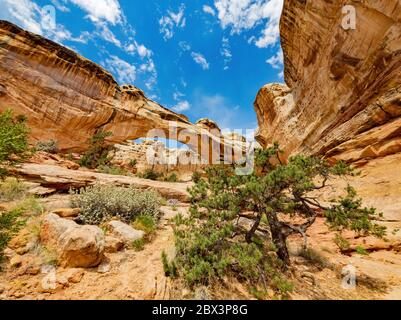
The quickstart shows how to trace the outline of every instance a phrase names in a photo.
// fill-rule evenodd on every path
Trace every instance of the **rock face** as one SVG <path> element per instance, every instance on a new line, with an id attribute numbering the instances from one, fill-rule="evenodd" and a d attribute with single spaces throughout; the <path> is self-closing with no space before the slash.
<path id="1" fill-rule="evenodd" d="M 255 108 L 258 116 L 260 130 L 258 136 L 259 142 L 265 146 L 275 141 L 280 142 L 287 154 L 299 152 L 324 155 L 329 158 L 341 159 L 351 162 L 364 161 L 401 152 L 401 2 L 396 0 L 383 1 L 371 0 L 352 2 L 356 10 L 356 30 L 347 30 L 343 28 L 342 21 L 345 16 L 342 12 L 343 7 L 349 3 L 343 0 L 326 1 L 322 0 L 305 1 L 285 0 L 281 23 L 281 36 L 285 65 L 285 80 L 288 86 L 276 84 L 268 85 L 262 88 L 256 97 Z"/>
<path id="2" fill-rule="evenodd" d="M 130 161 L 136 159 L 135 172 L 138 173 L 142 173 L 150 169 L 161 174 L 167 174 L 173 172 L 183 179 L 191 176 L 193 172 L 201 170 L 203 167 L 201 163 L 201 159 L 199 155 L 193 151 L 185 149 L 167 148 L 163 142 L 150 140 L 146 140 L 141 143 L 129 142 L 115 145 L 115 152 L 111 155 L 113 159 L 112 162 L 113 164 L 127 168 L 128 170 L 132 169 L 130 165 Z"/>
<path id="3" fill-rule="evenodd" d="M 9 172 L 24 178 L 29 181 L 34 181 L 48 188 L 53 188 L 60 191 L 67 191 L 71 189 L 79 189 L 88 186 L 98 184 L 107 184 L 119 186 L 132 186 L 139 189 L 153 189 L 157 191 L 163 196 L 170 199 L 176 199 L 183 202 L 189 202 L 190 198 L 187 188 L 191 185 L 188 183 L 172 183 L 148 180 L 129 176 L 121 176 L 105 174 L 81 170 L 72 170 L 58 166 L 52 165 L 30 164 L 24 164 L 18 167 L 10 168 Z"/>
<path id="4" fill-rule="evenodd" d="M 129 140 L 163 134 L 167 138 L 174 139 L 187 144 L 195 151 L 201 154 L 198 137 L 205 137 L 219 145 L 223 139 L 189 122 L 187 117 L 175 113 L 148 99 L 141 90 L 131 85 L 119 86 L 111 74 L 96 64 L 82 57 L 70 50 L 47 39 L 23 30 L 9 22 L 0 20 L 0 112 L 12 107 L 16 114 L 23 114 L 27 116 L 31 130 L 32 142 L 52 139 L 57 141 L 60 151 L 82 151 L 88 147 L 88 139 L 101 129 L 112 132 L 113 136 L 107 140 L 111 143 L 119 143 Z M 212 152 L 220 155 L 220 148 L 216 147 Z"/>
<path id="5" fill-rule="evenodd" d="M 84 268 L 94 267 L 100 264 L 103 259 L 105 243 L 104 234 L 100 228 L 93 226 L 80 226 L 74 222 L 69 220 L 63 219 L 54 214 L 50 214 L 44 218 L 40 235 L 42 243 L 50 249 L 55 250 L 58 256 L 58 261 L 63 267 Z"/>

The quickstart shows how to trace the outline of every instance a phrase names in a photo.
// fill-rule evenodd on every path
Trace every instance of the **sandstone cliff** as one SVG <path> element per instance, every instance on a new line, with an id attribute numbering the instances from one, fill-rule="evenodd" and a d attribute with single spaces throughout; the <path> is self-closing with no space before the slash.
<path id="1" fill-rule="evenodd" d="M 286 85 L 273 84 L 263 87 L 258 94 L 255 103 L 255 107 L 259 121 L 258 141 L 264 146 L 275 141 L 280 142 L 287 154 L 299 152 L 324 155 L 329 158 L 342 159 L 352 162 L 366 162 L 375 158 L 401 153 L 401 2 L 396 0 L 380 0 L 353 1 L 337 0 L 329 1 L 319 0 L 307 1 L 285 0 L 281 24 L 281 40 L 284 53 Z M 345 30 L 342 26 L 342 7 L 347 4 L 351 4 L 357 9 L 356 30 Z"/>
<path id="2" fill-rule="evenodd" d="M 211 158 L 211 152 L 214 158 L 220 158 L 220 142 L 222 137 L 213 135 L 201 127 L 190 123 L 186 117 L 175 113 L 148 99 L 141 90 L 131 85 L 119 86 L 110 73 L 94 63 L 80 56 L 74 52 L 58 44 L 39 36 L 23 30 L 7 21 L 0 21 L 0 111 L 11 108 L 18 114 L 23 114 L 28 117 L 29 125 L 32 130 L 31 134 L 32 142 L 54 139 L 58 142 L 61 151 L 81 151 L 86 148 L 88 139 L 99 129 L 113 132 L 113 136 L 109 139 L 109 143 L 118 143 L 131 139 L 146 137 L 150 130 L 157 129 L 168 138 L 175 139 L 187 144 L 200 154 L 202 150 Z M 226 139 L 224 144 L 228 149 L 232 148 L 231 143 Z M 207 140 L 212 146 L 198 145 Z"/>

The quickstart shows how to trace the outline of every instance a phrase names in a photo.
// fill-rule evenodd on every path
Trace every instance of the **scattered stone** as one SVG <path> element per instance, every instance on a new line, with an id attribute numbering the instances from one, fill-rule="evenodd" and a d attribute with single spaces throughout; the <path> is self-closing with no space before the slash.
<path id="1" fill-rule="evenodd" d="M 22 267 L 21 266 L 23 262 L 23 260 L 21 256 L 17 255 L 12 258 L 11 257 L 10 263 L 11 267 L 16 268 Z"/>
<path id="2" fill-rule="evenodd" d="M 44 218 L 41 231 L 41 239 L 44 245 L 54 249 L 57 253 L 58 257 L 58 261 L 63 267 L 80 268 L 89 268 L 98 266 L 103 259 L 105 242 L 104 235 L 101 229 L 95 226 L 81 226 L 70 220 L 64 219 L 54 214 L 49 214 Z"/>
<path id="3" fill-rule="evenodd" d="M 136 230 L 130 226 L 122 222 L 114 220 L 116 221 L 113 221 L 109 222 L 108 227 L 109 225 L 110 230 L 113 234 L 115 236 L 122 240 L 126 245 L 130 246 L 135 241 L 141 239 L 145 236 L 145 232 L 138 230 Z"/>
<path id="4" fill-rule="evenodd" d="M 83 278 L 85 273 L 84 270 L 76 268 L 72 268 L 74 269 L 69 269 L 65 271 L 58 274 L 57 275 L 57 282 L 62 285 L 67 286 L 71 283 L 76 284 L 81 282 Z"/>
<path id="5" fill-rule="evenodd" d="M 57 209 L 52 211 L 52 212 L 62 218 L 73 218 L 77 217 L 80 213 L 80 209 L 78 208 L 60 208 L 62 209 Z"/>
<path id="6" fill-rule="evenodd" d="M 7 249 L 4 249 L 3 253 L 5 257 L 9 260 L 10 260 L 18 254 L 13 250 L 9 248 L 5 248 Z"/>
<path id="7" fill-rule="evenodd" d="M 98 272 L 101 273 L 108 273 L 111 269 L 110 263 L 107 261 L 103 261 L 98 267 Z"/>
<path id="8" fill-rule="evenodd" d="M 105 252 L 108 253 L 114 253 L 118 252 L 124 248 L 124 243 L 121 239 L 111 236 L 106 236 L 105 241 Z"/>

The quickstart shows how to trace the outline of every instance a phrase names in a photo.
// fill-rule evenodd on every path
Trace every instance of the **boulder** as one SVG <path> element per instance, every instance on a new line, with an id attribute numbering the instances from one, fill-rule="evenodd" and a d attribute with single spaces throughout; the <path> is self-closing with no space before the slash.
<path id="1" fill-rule="evenodd" d="M 111 236 L 106 236 L 105 241 L 105 252 L 108 253 L 115 253 L 121 250 L 124 246 L 124 242 L 119 238 L 118 238 Z"/>
<path id="2" fill-rule="evenodd" d="M 136 230 L 130 226 L 122 222 L 115 220 L 116 221 L 111 221 L 108 225 L 110 230 L 114 236 L 122 240 L 126 245 L 130 246 L 135 241 L 141 239 L 145 236 L 145 232 L 138 230 Z"/>
<path id="3" fill-rule="evenodd" d="M 49 247 L 55 250 L 58 257 L 58 261 L 63 267 L 80 268 L 88 268 L 98 266 L 102 261 L 104 256 L 105 238 L 101 229 L 95 226 L 81 226 L 70 220 L 61 218 L 55 214 L 49 214 L 44 219 L 42 225 L 40 237 L 44 246 Z"/>

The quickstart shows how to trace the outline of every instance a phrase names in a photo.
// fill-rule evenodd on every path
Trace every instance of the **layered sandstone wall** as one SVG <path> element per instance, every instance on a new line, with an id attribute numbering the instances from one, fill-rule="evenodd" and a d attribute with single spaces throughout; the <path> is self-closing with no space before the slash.
<path id="1" fill-rule="evenodd" d="M 342 159 L 352 162 L 368 160 L 401 152 L 401 4 L 399 0 L 333 1 L 315 0 L 311 1 L 285 0 L 281 23 L 281 36 L 285 65 L 285 80 L 287 85 L 274 84 L 263 87 L 257 95 L 255 106 L 259 121 L 258 141 L 265 146 L 275 141 L 279 141 L 288 155 L 299 152 L 324 155 L 329 158 Z M 345 5 L 353 5 L 356 10 L 356 30 L 345 30 L 342 26 L 343 15 L 342 10 Z"/>
<path id="2" fill-rule="evenodd" d="M 216 136 L 200 126 L 190 123 L 187 117 L 175 113 L 148 99 L 141 90 L 131 85 L 119 86 L 110 73 L 91 61 L 60 45 L 42 37 L 23 30 L 7 21 L 0 21 L 0 112 L 10 107 L 17 114 L 25 114 L 28 118 L 32 142 L 53 139 L 57 141 L 61 151 L 84 151 L 88 146 L 88 139 L 100 129 L 113 132 L 113 136 L 107 140 L 113 144 L 148 136 L 149 131 L 156 129 L 160 131 L 156 134 L 188 144 L 193 150 L 206 156 L 206 160 L 219 159 L 221 150 L 220 143 L 227 149 L 241 149 L 237 141 L 229 141 L 221 136 Z"/>

